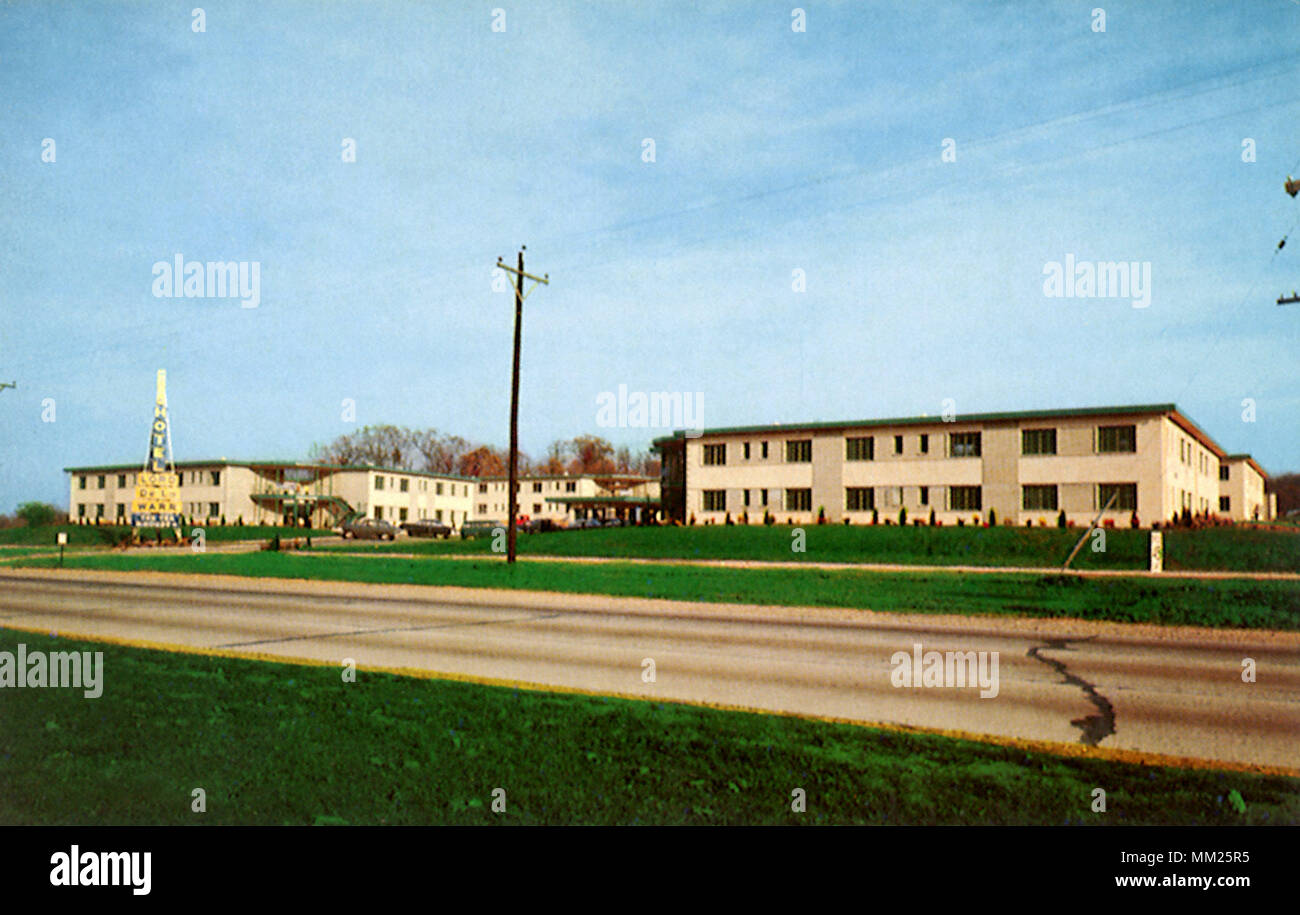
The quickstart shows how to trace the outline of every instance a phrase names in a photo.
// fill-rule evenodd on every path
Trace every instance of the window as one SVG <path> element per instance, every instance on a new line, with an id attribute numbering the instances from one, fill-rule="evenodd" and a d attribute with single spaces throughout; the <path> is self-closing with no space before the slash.
<path id="1" fill-rule="evenodd" d="M 929 506 L 929 497 L 928 486 L 921 486 L 919 489 L 919 504 L 925 506 Z"/>
<path id="2" fill-rule="evenodd" d="M 399 508 L 399 521 L 406 521 L 408 516 L 408 509 L 404 507 Z"/>
<path id="3" fill-rule="evenodd" d="M 406 478 L 401 478 L 399 488 L 401 492 L 409 492 L 409 480 Z"/>
<path id="4" fill-rule="evenodd" d="M 964 433 L 951 433 L 950 438 L 950 456 L 958 457 L 981 456 L 981 432 L 966 432 Z"/>
<path id="5" fill-rule="evenodd" d="M 377 519 L 382 519 L 382 506 L 374 506 L 374 517 Z"/>
<path id="6" fill-rule="evenodd" d="M 811 511 L 811 488 L 785 489 L 785 509 L 791 511 Z"/>
<path id="7" fill-rule="evenodd" d="M 894 449 L 893 453 L 896 455 L 901 455 L 903 451 L 903 435 L 894 435 Z"/>
<path id="8" fill-rule="evenodd" d="M 219 503 L 215 502 L 210 502 L 208 506 L 208 517 L 217 517 L 220 513 Z"/>
<path id="9" fill-rule="evenodd" d="M 767 459 L 769 454 L 768 449 L 768 441 L 761 442 L 761 459 Z"/>
<path id="10" fill-rule="evenodd" d="M 726 511 L 726 494 L 725 490 L 703 490 L 703 511 Z"/>
<path id="11" fill-rule="evenodd" d="M 87 479 L 84 475 L 79 478 L 79 488 L 83 490 L 87 488 Z"/>
<path id="12" fill-rule="evenodd" d="M 479 515 L 483 515 L 487 513 L 487 505 L 484 503 L 479 503 L 477 507 L 477 512 Z"/>
<path id="13" fill-rule="evenodd" d="M 86 507 L 85 503 L 79 503 L 77 507 L 78 511 L 78 518 L 84 518 L 86 514 Z"/>
<path id="14" fill-rule="evenodd" d="M 1027 485 L 1022 488 L 1022 506 L 1024 510 L 1058 510 L 1058 491 L 1056 485 Z"/>
<path id="15" fill-rule="evenodd" d="M 488 493 L 488 486 L 484 483 L 480 483 L 478 489 L 479 493 Z"/>
<path id="16" fill-rule="evenodd" d="M 443 495 L 444 489 L 444 484 L 440 482 L 435 484 L 435 494 L 439 496 Z"/>
<path id="17" fill-rule="evenodd" d="M 177 484 L 178 487 L 183 487 L 184 483 L 185 474 L 182 472 L 176 474 Z"/>
<path id="18" fill-rule="evenodd" d="M 576 492 L 576 481 L 569 481 L 565 483 L 565 492 Z"/>
<path id="19" fill-rule="evenodd" d="M 117 477 L 117 486 L 120 488 L 125 488 L 127 484 L 126 481 L 126 474 L 119 474 Z"/>
<path id="20" fill-rule="evenodd" d="M 745 489 L 743 492 L 743 503 L 745 507 L 749 507 L 751 503 L 750 489 Z"/>
<path id="21" fill-rule="evenodd" d="M 874 489 L 869 487 L 852 487 L 846 489 L 846 511 L 871 511 L 874 507 Z"/>
<path id="22" fill-rule="evenodd" d="M 535 493 L 539 493 L 543 491 L 543 484 L 540 482 L 534 482 L 533 484 L 532 491 Z"/>
<path id="23" fill-rule="evenodd" d="M 378 491 L 384 489 L 384 478 L 381 476 L 375 476 L 375 484 L 374 488 Z"/>
<path id="24" fill-rule="evenodd" d="M 1121 425 L 1119 426 L 1104 426 L 1098 427 L 1098 453 L 1120 453 L 1136 451 L 1136 425 Z"/>
<path id="25" fill-rule="evenodd" d="M 216 486 L 220 486 L 220 480 L 221 474 L 219 470 L 210 472 L 211 485 Z"/>
<path id="26" fill-rule="evenodd" d="M 1230 469 L 1228 465 L 1222 464 L 1219 469 L 1219 479 L 1222 481 L 1228 481 L 1230 477 Z"/>
<path id="27" fill-rule="evenodd" d="M 981 490 L 980 486 L 952 486 L 949 490 L 950 510 L 969 510 L 976 511 L 982 508 Z"/>
<path id="28" fill-rule="evenodd" d="M 539 503 L 533 503 L 532 510 L 533 514 L 540 514 L 542 510 L 542 505 Z"/>
<path id="29" fill-rule="evenodd" d="M 99 475 L 97 478 L 97 489 L 104 489 L 106 482 L 106 475 Z"/>
<path id="30" fill-rule="evenodd" d="M 726 448 L 725 444 L 708 444 L 704 445 L 703 463 L 706 465 L 724 465 L 726 462 Z"/>
<path id="31" fill-rule="evenodd" d="M 116 518 L 119 520 L 123 520 L 125 517 L 125 513 L 126 505 L 123 503 L 118 503 L 116 506 Z"/>
<path id="32" fill-rule="evenodd" d="M 1219 496 L 1219 510 L 1223 512 L 1230 512 L 1230 496 Z"/>
<path id="33" fill-rule="evenodd" d="M 1028 429 L 1022 430 L 1022 455 L 1055 455 L 1057 451 L 1056 429 Z"/>
<path id="34" fill-rule="evenodd" d="M 793 440 L 786 442 L 786 458 L 787 462 L 811 462 L 812 458 L 812 444 L 811 440 Z"/>
<path id="35" fill-rule="evenodd" d="M 1113 494 L 1116 498 L 1114 504 L 1110 506 L 1110 511 L 1135 511 L 1137 507 L 1136 488 L 1136 483 L 1112 483 L 1098 485 L 1098 496 L 1097 509 L 1105 508 Z"/>
<path id="36" fill-rule="evenodd" d="M 751 447 L 749 442 L 745 442 L 743 445 L 743 456 L 745 460 L 749 460 L 751 455 Z"/>
<path id="37" fill-rule="evenodd" d="M 919 451 L 923 454 L 928 453 L 928 434 L 921 434 L 919 437 Z"/>
<path id="38" fill-rule="evenodd" d="M 867 437 L 846 438 L 846 460 L 853 461 L 874 460 L 874 442 L 873 437 Z"/>
<path id="39" fill-rule="evenodd" d="M 443 519 L 443 510 L 439 509 L 435 511 L 434 516 L 437 521 L 441 522 Z"/>
<path id="40" fill-rule="evenodd" d="M 766 507 L 768 504 L 768 492 L 765 488 L 760 491 L 760 502 L 762 506 Z"/>
<path id="41" fill-rule="evenodd" d="M 104 512 L 105 506 L 101 503 L 96 505 L 96 510 L 95 515 L 97 519 L 104 517 Z"/>

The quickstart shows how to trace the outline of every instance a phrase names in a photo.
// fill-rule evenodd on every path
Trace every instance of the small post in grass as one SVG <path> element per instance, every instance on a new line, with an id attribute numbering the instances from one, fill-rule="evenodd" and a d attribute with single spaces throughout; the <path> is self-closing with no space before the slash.
<path id="1" fill-rule="evenodd" d="M 64 530 L 56 533 L 56 541 L 60 548 L 60 560 L 59 567 L 62 568 L 64 564 L 64 548 L 67 542 L 67 534 Z"/>

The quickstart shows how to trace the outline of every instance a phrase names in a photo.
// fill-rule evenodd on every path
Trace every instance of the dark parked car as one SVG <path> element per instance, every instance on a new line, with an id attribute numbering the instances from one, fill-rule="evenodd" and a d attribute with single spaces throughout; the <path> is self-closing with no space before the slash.
<path id="1" fill-rule="evenodd" d="M 389 522 L 379 519 L 364 517 L 354 519 L 343 524 L 341 528 L 341 534 L 344 539 L 380 539 L 395 540 L 399 530 Z"/>
<path id="2" fill-rule="evenodd" d="M 568 524 L 568 529 L 578 529 L 597 528 L 602 526 L 600 520 L 595 518 L 587 518 L 585 519 L 575 519 Z"/>
<path id="3" fill-rule="evenodd" d="M 434 519 L 426 518 L 402 523 L 400 527 L 413 537 L 424 536 L 450 538 L 453 532 L 451 526 L 443 522 Z"/>
<path id="4" fill-rule="evenodd" d="M 481 536 L 492 536 L 495 529 L 500 528 L 504 531 L 506 524 L 502 521 L 480 520 L 463 521 L 460 530 L 460 536 L 464 539 L 471 539 Z"/>
<path id="5" fill-rule="evenodd" d="M 522 525 L 520 529 L 526 533 L 539 533 L 555 531 L 560 527 L 551 519 L 532 519 Z"/>

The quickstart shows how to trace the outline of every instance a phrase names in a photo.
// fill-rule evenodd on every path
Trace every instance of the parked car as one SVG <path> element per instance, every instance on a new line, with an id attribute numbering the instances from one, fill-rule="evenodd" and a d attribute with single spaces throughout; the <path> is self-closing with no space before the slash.
<path id="1" fill-rule="evenodd" d="M 584 519 L 576 519 L 570 522 L 567 527 L 569 529 L 578 529 L 597 528 L 602 526 L 598 518 L 586 518 Z"/>
<path id="2" fill-rule="evenodd" d="M 520 529 L 526 533 L 540 533 L 558 530 L 559 526 L 551 519 L 532 519 L 522 525 Z"/>
<path id="3" fill-rule="evenodd" d="M 361 517 L 344 523 L 341 528 L 341 534 L 344 539 L 380 539 L 395 540 L 399 530 L 390 523 L 384 520 L 366 517 Z"/>
<path id="4" fill-rule="evenodd" d="M 616 517 L 605 520 L 601 526 L 606 527 L 620 527 L 625 526 L 625 522 L 621 519 Z"/>
<path id="5" fill-rule="evenodd" d="M 403 522 L 400 526 L 408 535 L 413 537 L 424 536 L 450 538 L 453 532 L 452 528 L 449 524 L 435 519 L 426 518 L 412 521 Z"/>
<path id="6" fill-rule="evenodd" d="M 471 539 L 481 536 L 492 536 L 494 530 L 498 528 L 505 529 L 504 521 L 480 520 L 467 520 L 462 523 L 460 529 L 460 536 L 464 539 Z"/>

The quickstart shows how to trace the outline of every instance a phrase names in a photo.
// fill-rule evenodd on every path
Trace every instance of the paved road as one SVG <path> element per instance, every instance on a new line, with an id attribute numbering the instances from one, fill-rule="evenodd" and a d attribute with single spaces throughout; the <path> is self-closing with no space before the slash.
<path id="1" fill-rule="evenodd" d="M 0 626 L 339 663 L 352 657 L 361 668 L 406 668 L 660 699 L 697 701 L 767 710 L 919 727 L 1266 767 L 1300 774 L 1300 634 L 1202 630 L 1069 621 L 882 614 L 824 608 L 779 608 L 450 588 L 248 579 L 214 576 L 21 569 L 0 571 Z M 979 687 L 896 687 L 894 653 L 912 654 L 918 642 L 924 651 L 998 652 L 997 696 L 981 699 Z M 1242 682 L 1242 659 L 1256 662 L 1257 683 Z M 13 650 L 22 633 L 0 632 L 0 650 Z M 644 659 L 654 659 L 654 681 L 644 680 Z"/>

